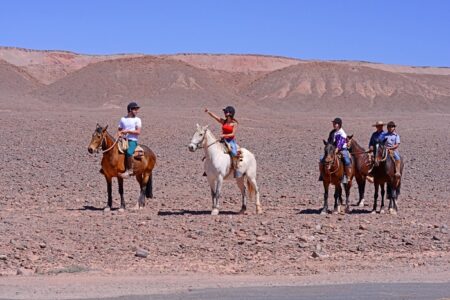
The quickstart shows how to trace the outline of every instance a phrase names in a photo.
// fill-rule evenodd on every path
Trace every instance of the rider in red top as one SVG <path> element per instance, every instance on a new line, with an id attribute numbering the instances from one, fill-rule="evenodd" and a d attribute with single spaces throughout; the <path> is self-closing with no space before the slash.
<path id="1" fill-rule="evenodd" d="M 231 150 L 230 154 L 233 160 L 233 166 L 235 170 L 235 177 L 237 178 L 243 176 L 237 171 L 239 158 L 238 155 L 238 151 L 235 137 L 238 121 L 234 119 L 235 111 L 234 107 L 228 105 L 224 110 L 225 117 L 224 119 L 219 117 L 205 108 L 205 112 L 207 113 L 214 119 L 222 125 L 222 137 L 226 143 L 230 145 Z"/>

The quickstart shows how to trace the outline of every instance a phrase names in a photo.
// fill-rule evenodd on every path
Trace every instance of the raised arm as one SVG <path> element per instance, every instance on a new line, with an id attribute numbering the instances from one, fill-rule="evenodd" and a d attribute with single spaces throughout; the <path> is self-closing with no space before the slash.
<path id="1" fill-rule="evenodd" d="M 219 117 L 213 113 L 211 112 L 210 112 L 206 107 L 204 111 L 210 116 L 214 119 L 221 124 L 223 123 L 223 120 Z"/>

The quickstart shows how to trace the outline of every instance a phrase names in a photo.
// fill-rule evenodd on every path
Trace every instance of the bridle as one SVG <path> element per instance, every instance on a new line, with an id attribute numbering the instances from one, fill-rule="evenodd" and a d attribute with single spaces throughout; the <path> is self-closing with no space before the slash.
<path id="1" fill-rule="evenodd" d="M 204 134 L 201 140 L 197 143 L 192 143 L 198 148 L 204 148 L 203 145 L 204 140 L 206 136 L 206 134 L 208 130 L 207 128 L 204 132 Z M 214 141 L 210 144 L 205 147 L 207 149 L 211 146 L 215 144 L 221 140 L 216 139 L 215 141 Z"/>
<path id="2" fill-rule="evenodd" d="M 101 134 L 101 140 L 99 144 L 96 148 L 96 149 L 98 153 L 98 149 L 101 145 L 103 148 L 103 145 L 105 141 L 105 135 L 107 134 L 106 130 L 105 132 Z M 119 139 L 116 139 L 112 145 L 108 148 L 104 150 L 102 148 L 102 154 L 103 154 L 109 151 L 114 148 L 114 147 L 117 143 Z"/>
<path id="3" fill-rule="evenodd" d="M 329 168 L 330 174 L 329 172 L 330 176 L 335 173 L 338 172 L 340 166 L 339 165 L 339 159 L 338 159 L 336 154 L 335 153 L 333 160 L 329 162 L 324 162 L 324 164 L 325 166 L 330 165 L 330 170 Z M 334 171 L 331 171 L 331 166 L 335 165 L 335 162 L 337 162 L 337 165 Z"/>

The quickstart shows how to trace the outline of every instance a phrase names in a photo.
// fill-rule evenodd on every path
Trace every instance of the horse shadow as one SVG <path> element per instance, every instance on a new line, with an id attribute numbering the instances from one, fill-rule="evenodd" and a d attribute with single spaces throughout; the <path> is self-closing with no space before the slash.
<path id="1" fill-rule="evenodd" d="M 315 209 L 307 208 L 309 209 L 304 209 L 299 211 L 298 214 L 310 215 L 317 214 L 319 215 L 321 213 L 322 209 Z M 349 214 L 370 214 L 371 212 L 370 210 L 362 209 L 358 209 L 352 208 Z"/>
<path id="2" fill-rule="evenodd" d="M 85 205 L 81 208 L 69 208 L 66 210 L 71 211 L 104 211 L 104 207 L 96 207 L 89 205 Z M 120 209 L 118 208 L 112 208 L 111 211 L 118 210 Z"/>
<path id="3" fill-rule="evenodd" d="M 209 210 L 202 210 L 198 211 L 190 210 L 180 210 L 178 211 L 160 211 L 156 214 L 159 216 L 178 216 L 183 215 L 181 216 L 188 215 L 195 215 L 193 216 L 200 215 L 211 215 L 211 211 Z M 238 215 L 238 212 L 228 211 L 220 211 L 220 215 Z"/>
<path id="4" fill-rule="evenodd" d="M 322 210 L 323 209 L 315 209 L 307 208 L 309 209 L 304 209 L 299 211 L 298 214 L 308 214 L 306 215 L 313 214 L 320 214 Z"/>

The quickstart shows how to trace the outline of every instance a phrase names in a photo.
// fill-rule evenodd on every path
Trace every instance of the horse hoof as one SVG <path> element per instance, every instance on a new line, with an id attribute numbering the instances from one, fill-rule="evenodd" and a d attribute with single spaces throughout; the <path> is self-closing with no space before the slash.
<path id="1" fill-rule="evenodd" d="M 104 212 L 110 212 L 111 210 L 111 208 L 109 207 L 105 207 L 104 210 Z"/>
<path id="2" fill-rule="evenodd" d="M 257 214 L 262 214 L 263 210 L 262 209 L 260 206 L 257 206 L 256 211 Z"/>
<path id="3" fill-rule="evenodd" d="M 350 208 L 346 208 L 345 211 L 346 214 L 350 214 L 351 212 Z"/>
<path id="4" fill-rule="evenodd" d="M 121 207 L 121 209 L 120 207 L 118 211 L 120 212 L 124 212 L 125 210 L 125 209 Z"/>
<path id="5" fill-rule="evenodd" d="M 132 208 L 130 209 L 134 210 L 139 210 L 140 209 L 140 205 L 138 203 Z"/>
<path id="6" fill-rule="evenodd" d="M 214 208 L 211 213 L 211 215 L 218 215 L 219 213 L 219 209 L 215 208 Z"/>
<path id="7" fill-rule="evenodd" d="M 326 209 L 322 209 L 320 213 L 320 215 L 327 215 L 327 210 Z"/>
<path id="8" fill-rule="evenodd" d="M 384 209 L 380 209 L 380 213 L 379 211 L 380 214 L 385 214 L 385 210 Z"/>
<path id="9" fill-rule="evenodd" d="M 371 214 L 376 214 L 377 213 L 376 209 L 375 209 L 371 211 Z"/>
<path id="10" fill-rule="evenodd" d="M 358 206 L 361 208 L 365 207 L 364 206 L 364 201 L 366 200 L 362 199 L 359 203 Z"/>
<path id="11" fill-rule="evenodd" d="M 390 210 L 389 208 L 389 214 L 396 215 L 397 215 L 397 211 L 396 210 L 391 208 Z"/>

